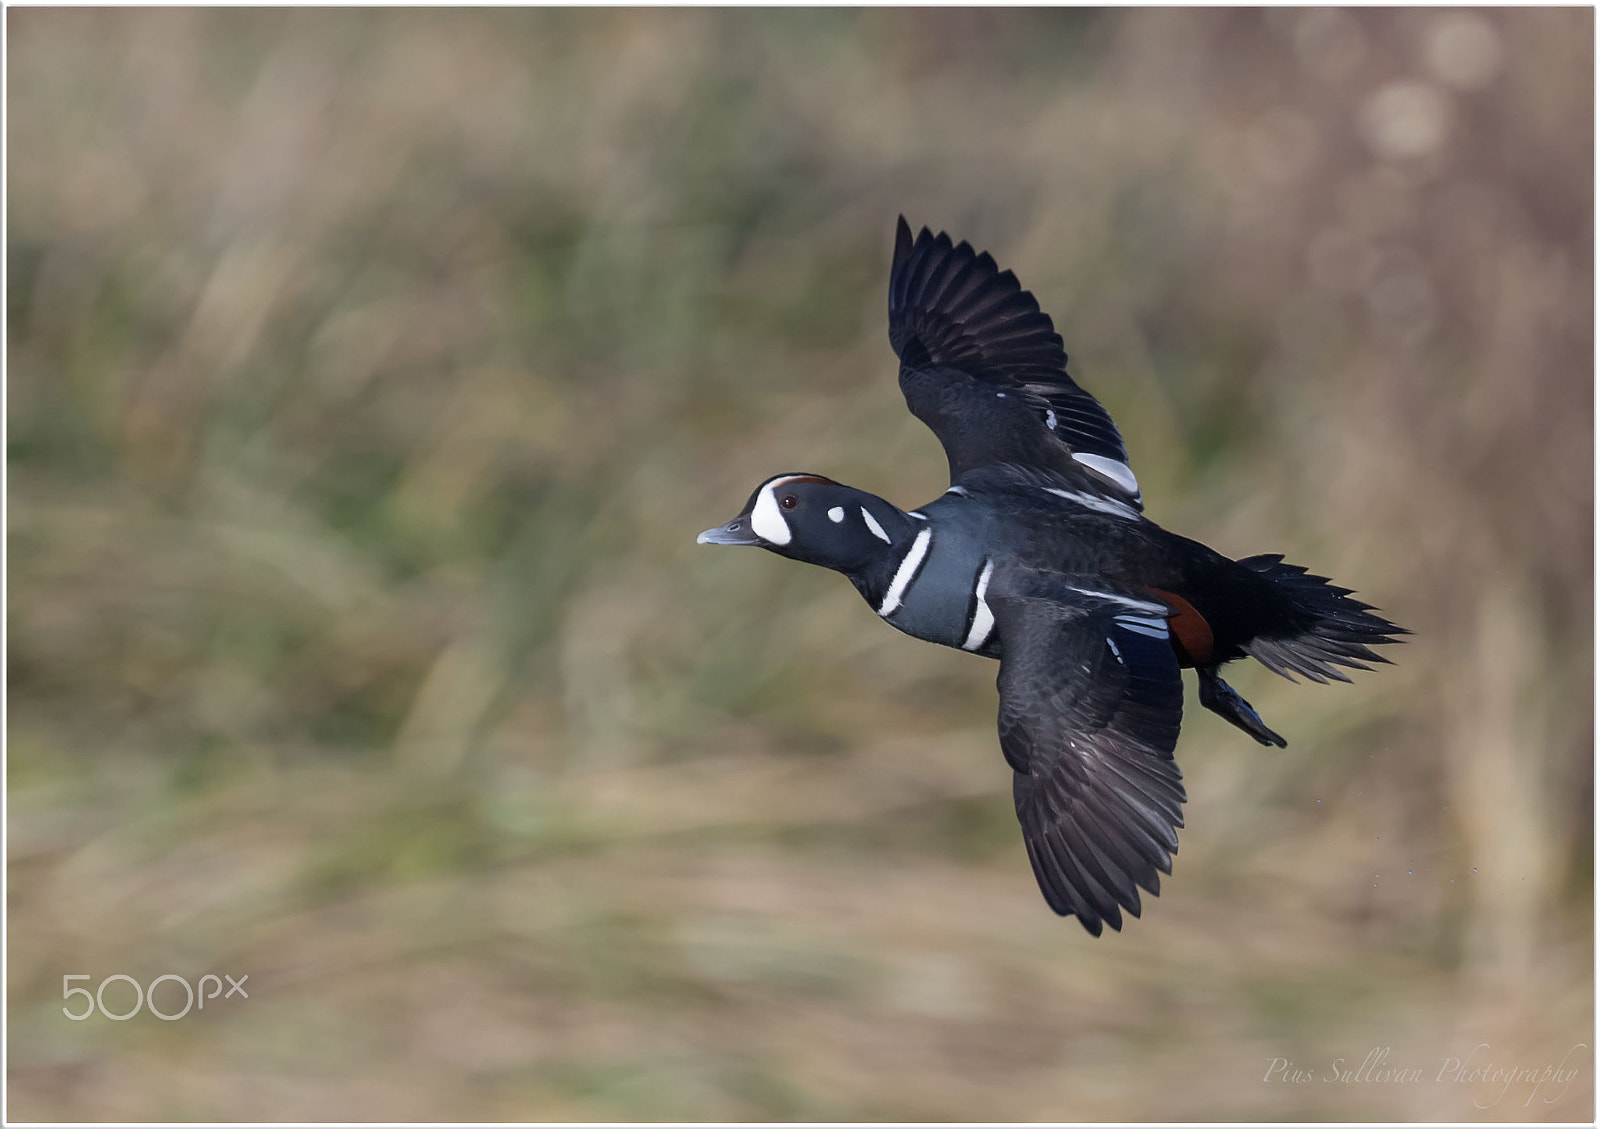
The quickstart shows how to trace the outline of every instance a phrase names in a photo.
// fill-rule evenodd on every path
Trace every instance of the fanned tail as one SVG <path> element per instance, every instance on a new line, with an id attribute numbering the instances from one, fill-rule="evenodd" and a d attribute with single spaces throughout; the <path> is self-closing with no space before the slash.
<path id="1" fill-rule="evenodd" d="M 1309 573 L 1305 568 L 1285 563 L 1281 554 L 1266 554 L 1240 559 L 1237 563 L 1272 580 L 1293 605 L 1292 626 L 1285 631 L 1261 633 L 1243 647 L 1246 652 L 1274 672 L 1294 681 L 1296 673 L 1321 684 L 1329 680 L 1351 681 L 1338 667 L 1369 671 L 1368 662 L 1387 663 L 1387 659 L 1371 650 L 1373 646 L 1397 643 L 1410 632 L 1375 614 L 1372 606 L 1351 597 L 1351 590 L 1332 584 L 1328 578 Z"/>

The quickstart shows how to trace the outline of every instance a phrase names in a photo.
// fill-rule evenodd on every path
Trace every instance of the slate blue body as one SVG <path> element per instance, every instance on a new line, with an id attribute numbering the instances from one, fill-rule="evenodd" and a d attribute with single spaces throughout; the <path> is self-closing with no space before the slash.
<path id="1" fill-rule="evenodd" d="M 700 534 L 702 543 L 749 545 L 840 571 L 884 620 L 913 637 L 1000 660 L 998 728 L 1028 857 L 1048 905 L 1096 934 L 1141 911 L 1139 888 L 1158 893 L 1158 871 L 1170 874 L 1185 795 L 1173 756 L 1182 715 L 1181 667 L 1197 670 L 1201 704 L 1264 744 L 1286 744 L 1219 675 L 1223 664 L 1249 655 L 1284 676 L 1347 680 L 1339 668 L 1383 660 L 1369 648 L 1405 633 L 1342 589 L 1271 554 L 1234 560 L 1148 521 L 1122 438 L 1104 408 L 1068 376 L 1062 341 L 1031 295 L 987 256 L 925 229 L 915 238 L 900 220 L 890 281 L 889 329 L 907 405 L 941 440 L 950 466 L 951 489 L 919 510 L 903 511 L 886 500 L 815 474 L 779 474 L 758 486 L 737 518 Z"/>
<path id="2" fill-rule="evenodd" d="M 910 583 L 899 607 L 884 618 L 894 627 L 917 638 L 959 649 L 967 638 L 976 613 L 975 589 L 980 575 L 996 544 L 991 514 L 965 497 L 946 495 L 917 511 L 928 518 L 923 527 L 931 533 L 926 558 Z M 991 639 L 975 652 L 998 658 L 998 640 Z M 884 592 L 876 593 L 877 599 L 863 592 L 875 609 L 882 605 Z M 914 536 L 924 530 L 912 529 Z"/>

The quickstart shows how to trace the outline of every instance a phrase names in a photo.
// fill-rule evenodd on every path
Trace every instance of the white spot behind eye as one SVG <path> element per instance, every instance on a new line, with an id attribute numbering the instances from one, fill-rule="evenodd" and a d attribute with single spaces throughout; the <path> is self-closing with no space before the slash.
<path id="1" fill-rule="evenodd" d="M 828 509 L 828 516 L 831 521 L 835 523 L 841 523 L 844 519 L 845 514 L 843 508 L 838 506 Z"/>
<path id="2" fill-rule="evenodd" d="M 861 512 L 865 522 L 871 532 L 886 543 L 892 544 L 892 540 L 880 524 L 866 508 L 862 507 Z"/>

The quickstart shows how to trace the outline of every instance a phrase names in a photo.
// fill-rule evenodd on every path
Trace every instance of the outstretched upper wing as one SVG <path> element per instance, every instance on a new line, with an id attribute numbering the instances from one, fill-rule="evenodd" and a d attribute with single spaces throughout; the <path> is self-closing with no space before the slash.
<path id="1" fill-rule="evenodd" d="M 1047 903 L 1060 915 L 1076 915 L 1089 932 L 1099 936 L 1103 921 L 1120 930 L 1122 909 L 1139 916 L 1139 886 L 1158 894 L 1157 870 L 1170 873 L 1185 794 L 1172 754 L 1178 736 L 1183 699 L 1179 668 L 1168 637 L 1165 606 L 1121 594 L 1097 591 L 1092 582 L 1063 577 L 990 599 L 1001 648 L 999 732 L 1002 751 L 1014 770 L 1014 798 L 1030 861 Z"/>
<path id="2" fill-rule="evenodd" d="M 1048 317 L 1010 271 L 1001 272 L 992 257 L 925 228 L 914 238 L 903 216 L 898 221 L 889 297 L 890 341 L 902 364 L 900 382 L 910 410 L 933 430 L 946 450 L 953 480 L 972 467 L 1004 462 L 1050 467 L 1068 473 L 1090 470 L 1104 490 L 1137 506 L 1141 498 L 1120 433 L 1104 408 L 1069 377 L 1063 343 Z"/>

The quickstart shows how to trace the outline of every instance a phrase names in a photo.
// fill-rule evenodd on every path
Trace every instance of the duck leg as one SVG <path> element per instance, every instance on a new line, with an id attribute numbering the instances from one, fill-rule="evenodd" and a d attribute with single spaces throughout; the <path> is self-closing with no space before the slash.
<path id="1" fill-rule="evenodd" d="M 1236 691 L 1220 677 L 1220 664 L 1197 668 L 1201 704 L 1252 736 L 1261 744 L 1286 747 L 1286 740 L 1266 726 L 1254 708 Z"/>

